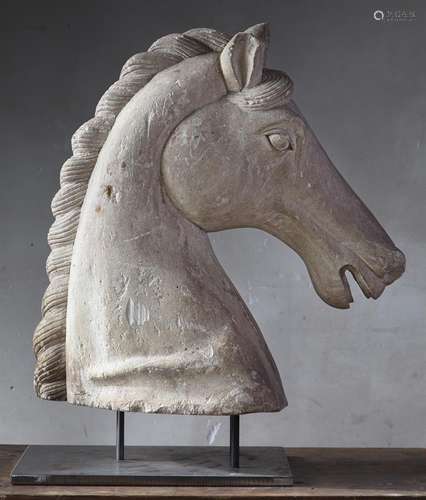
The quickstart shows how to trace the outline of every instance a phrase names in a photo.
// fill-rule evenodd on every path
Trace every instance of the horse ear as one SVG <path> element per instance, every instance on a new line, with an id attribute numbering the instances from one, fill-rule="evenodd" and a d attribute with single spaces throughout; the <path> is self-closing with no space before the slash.
<path id="1" fill-rule="evenodd" d="M 220 63 L 225 82 L 229 91 L 237 92 L 245 88 L 250 88 L 256 86 L 261 82 L 269 36 L 269 32 L 267 24 L 259 24 L 250 28 L 244 32 L 237 33 L 227 44 L 224 48 L 220 56 Z"/>
<path id="2" fill-rule="evenodd" d="M 269 25 L 268 23 L 261 23 L 253 26 L 244 31 L 247 33 L 249 33 L 253 35 L 257 40 L 262 41 L 264 46 L 264 48 L 265 52 L 269 45 L 270 34 Z"/>

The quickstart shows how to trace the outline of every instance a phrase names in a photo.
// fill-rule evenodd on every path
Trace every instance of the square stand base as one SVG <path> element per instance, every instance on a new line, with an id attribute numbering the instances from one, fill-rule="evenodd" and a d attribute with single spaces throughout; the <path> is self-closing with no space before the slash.
<path id="1" fill-rule="evenodd" d="M 125 460 L 116 462 L 114 446 L 28 446 L 13 470 L 11 476 L 12 484 L 31 485 L 84 485 L 121 486 L 125 485 L 176 486 L 287 486 L 293 484 L 291 472 L 284 449 L 277 447 L 240 447 L 240 468 L 231 468 L 229 464 L 229 449 L 225 447 L 129 447 L 125 448 Z"/>

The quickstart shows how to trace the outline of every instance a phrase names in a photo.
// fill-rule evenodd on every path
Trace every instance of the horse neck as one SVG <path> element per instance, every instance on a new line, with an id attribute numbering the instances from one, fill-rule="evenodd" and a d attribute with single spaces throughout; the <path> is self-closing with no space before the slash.
<path id="1" fill-rule="evenodd" d="M 114 249 L 110 247 L 111 252 L 118 251 L 132 241 L 138 242 L 139 249 L 144 238 L 143 250 L 146 257 L 158 255 L 158 244 L 167 245 L 167 252 L 179 252 L 181 239 L 196 238 L 208 240 L 205 234 L 184 218 L 175 208 L 162 190 L 161 175 L 161 153 L 174 128 L 187 116 L 196 110 L 218 100 L 227 93 L 219 68 L 217 54 L 207 54 L 188 59 L 160 73 L 131 99 L 119 115 L 101 151 L 89 185 L 80 221 L 79 234 L 83 235 L 74 250 L 94 252 L 89 243 L 93 243 L 93 230 L 102 241 L 109 237 L 115 240 Z M 174 245 L 166 242 L 175 241 Z"/>
<path id="2" fill-rule="evenodd" d="M 177 413 L 188 407 L 188 413 L 204 412 L 215 414 L 218 400 L 220 408 L 235 408 L 235 399 L 246 409 L 246 401 L 252 402 L 250 412 L 265 407 L 264 390 L 273 396 L 272 410 L 282 406 L 283 396 L 275 366 L 256 324 L 214 255 L 206 233 L 186 219 L 171 203 L 161 187 L 161 157 L 163 149 L 174 128 L 187 116 L 199 108 L 220 99 L 227 92 L 214 55 L 206 55 L 187 60 L 155 78 L 128 103 L 118 117 L 103 147 L 91 179 L 82 210 L 72 257 L 67 309 L 66 365 L 68 402 L 108 408 Z M 209 397 L 207 407 L 205 395 L 199 388 L 198 375 L 202 384 L 211 384 L 205 394 L 220 390 L 218 399 Z M 255 387 L 263 387 L 258 389 L 259 399 L 251 398 Z M 253 372 L 263 384 L 258 386 Z"/>

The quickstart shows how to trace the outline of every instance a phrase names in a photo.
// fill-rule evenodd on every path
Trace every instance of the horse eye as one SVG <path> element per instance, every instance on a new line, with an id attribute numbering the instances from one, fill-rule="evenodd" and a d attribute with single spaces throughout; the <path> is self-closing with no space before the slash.
<path id="1" fill-rule="evenodd" d="M 282 152 L 293 149 L 292 144 L 290 139 L 287 135 L 279 133 L 271 133 L 266 136 L 269 142 L 273 148 L 277 150 Z"/>

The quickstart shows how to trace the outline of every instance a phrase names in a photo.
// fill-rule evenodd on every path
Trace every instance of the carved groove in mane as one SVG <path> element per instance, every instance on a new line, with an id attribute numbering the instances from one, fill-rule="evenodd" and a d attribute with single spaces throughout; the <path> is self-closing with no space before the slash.
<path id="1" fill-rule="evenodd" d="M 160 38 L 145 52 L 134 55 L 125 64 L 120 75 L 120 79 L 107 90 L 98 103 L 94 117 L 82 125 L 72 136 L 72 146 L 73 156 L 63 164 L 60 175 L 60 189 L 52 200 L 52 210 L 55 220 L 49 231 L 48 240 L 51 250 L 46 266 L 50 283 L 44 295 L 42 303 L 42 318 L 34 333 L 33 344 L 36 361 L 34 382 L 37 395 L 43 399 L 58 400 L 66 400 L 65 338 L 66 332 L 66 317 L 69 276 L 73 245 L 76 235 L 81 209 L 90 177 L 101 149 L 119 113 L 131 98 L 159 72 L 185 59 L 212 51 L 220 52 L 229 40 L 228 36 L 211 29 L 194 29 L 182 34 L 173 34 Z"/>

